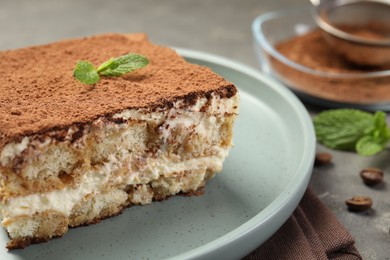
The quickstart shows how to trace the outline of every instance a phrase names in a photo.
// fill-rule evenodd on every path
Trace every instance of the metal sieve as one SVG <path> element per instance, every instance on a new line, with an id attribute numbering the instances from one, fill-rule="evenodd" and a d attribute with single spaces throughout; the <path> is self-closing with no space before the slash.
<path id="1" fill-rule="evenodd" d="M 339 53 L 351 62 L 359 65 L 370 66 L 383 66 L 390 65 L 390 0 L 311 0 L 314 7 L 314 17 L 317 24 L 324 32 L 325 37 L 328 43 Z"/>

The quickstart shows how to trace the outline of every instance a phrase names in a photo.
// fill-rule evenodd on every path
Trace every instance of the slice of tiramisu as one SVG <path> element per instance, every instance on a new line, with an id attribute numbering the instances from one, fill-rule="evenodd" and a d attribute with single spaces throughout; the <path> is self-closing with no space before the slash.
<path id="1" fill-rule="evenodd" d="M 22 248 L 28 245 L 64 235 L 69 228 L 98 222 L 102 219 L 118 214 L 127 206 L 145 204 L 177 194 L 199 194 L 209 178 L 222 169 L 222 164 L 232 145 L 232 127 L 238 112 L 239 98 L 235 86 L 204 67 L 188 63 L 173 50 L 152 44 L 142 35 L 109 34 L 80 39 L 68 40 L 46 45 L 0 52 L 0 188 L 2 224 L 7 231 L 10 238 L 7 249 Z M 92 86 L 83 84 L 73 77 L 73 70 L 78 60 L 86 60 L 97 66 L 111 57 L 117 57 L 129 53 L 137 53 L 147 57 L 150 62 L 148 66 L 120 77 L 102 77 L 98 83 Z"/>

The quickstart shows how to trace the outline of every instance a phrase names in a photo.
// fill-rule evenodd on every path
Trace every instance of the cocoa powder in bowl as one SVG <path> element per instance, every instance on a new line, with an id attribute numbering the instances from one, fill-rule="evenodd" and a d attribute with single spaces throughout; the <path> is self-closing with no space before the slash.
<path id="1" fill-rule="evenodd" d="M 298 91 L 317 97 L 328 100 L 345 103 L 360 104 L 362 105 L 367 104 L 390 103 L 390 73 L 382 73 L 386 75 L 377 75 L 376 72 L 381 71 L 385 72 L 390 70 L 390 66 L 386 67 L 364 67 L 355 65 L 349 62 L 339 55 L 326 43 L 321 30 L 317 28 L 305 34 L 294 37 L 275 45 L 276 50 L 291 62 L 295 63 L 300 69 L 295 68 L 288 64 L 274 57 L 270 57 L 271 65 L 278 78 L 287 85 Z"/>

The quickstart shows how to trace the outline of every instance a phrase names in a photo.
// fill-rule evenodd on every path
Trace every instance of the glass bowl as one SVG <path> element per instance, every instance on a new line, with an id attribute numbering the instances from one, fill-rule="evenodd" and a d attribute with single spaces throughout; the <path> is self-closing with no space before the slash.
<path id="1" fill-rule="evenodd" d="M 261 70 L 265 73 L 277 79 L 292 90 L 303 100 L 313 104 L 328 107 L 351 107 L 374 111 L 377 110 L 386 110 L 390 111 L 390 68 L 359 68 L 358 72 L 316 67 L 310 67 L 297 62 L 287 57 L 277 50 L 277 45 L 297 36 L 304 35 L 314 30 L 319 30 L 312 16 L 312 9 L 308 7 L 302 8 L 283 10 L 264 14 L 258 17 L 253 21 L 252 30 L 254 41 L 254 48 L 257 55 Z M 335 53 L 331 58 L 340 59 Z M 314 60 L 318 58 L 313 54 L 310 58 Z M 327 44 L 324 38 L 323 45 Z"/>

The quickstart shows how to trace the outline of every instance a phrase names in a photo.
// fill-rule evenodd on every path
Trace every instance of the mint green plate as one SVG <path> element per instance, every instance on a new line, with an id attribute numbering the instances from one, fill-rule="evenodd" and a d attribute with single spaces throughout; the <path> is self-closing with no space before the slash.
<path id="1" fill-rule="evenodd" d="M 224 170 L 207 184 L 205 194 L 199 197 L 174 197 L 162 202 L 156 202 L 146 206 L 136 206 L 125 210 L 123 214 L 94 225 L 70 230 L 63 238 L 28 247 L 22 250 L 7 252 L 5 246 L 8 239 L 4 230 L 0 230 L 0 259 L 95 259 L 187 259 L 191 258 L 210 259 L 237 259 L 244 256 L 265 241 L 286 221 L 298 204 L 307 186 L 311 174 L 315 150 L 315 137 L 310 118 L 302 104 L 290 91 L 251 68 L 227 59 L 209 54 L 195 51 L 179 49 L 177 51 L 190 62 L 207 66 L 234 83 L 239 88 L 241 99 L 240 114 L 235 126 L 234 141 L 235 145 L 224 165 Z"/>

